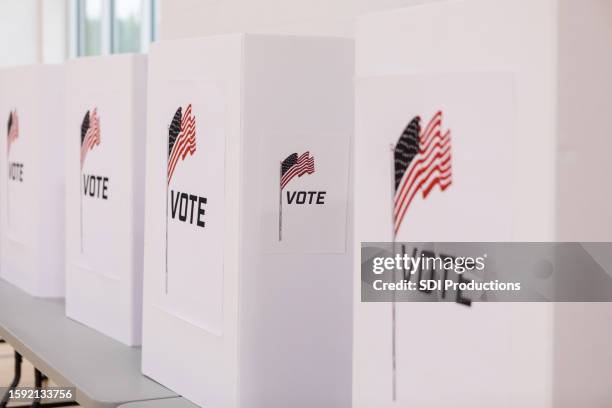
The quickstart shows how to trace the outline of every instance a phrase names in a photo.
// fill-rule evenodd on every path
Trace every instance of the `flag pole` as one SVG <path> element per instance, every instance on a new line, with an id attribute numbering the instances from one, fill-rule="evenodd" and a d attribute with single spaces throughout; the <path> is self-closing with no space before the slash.
<path id="1" fill-rule="evenodd" d="M 166 234 L 165 257 L 165 293 L 167 296 L 168 292 L 168 198 L 169 182 L 168 177 L 167 175 L 166 192 Z"/>
<path id="2" fill-rule="evenodd" d="M 397 368 L 396 359 L 397 355 L 396 342 L 396 294 L 393 290 L 391 310 L 391 326 L 392 366 L 392 401 L 396 403 L 397 397 Z M 395 192 L 396 188 L 395 177 L 395 149 L 393 145 L 390 146 L 391 156 L 391 215 L 392 251 L 392 255 L 395 256 L 396 239 L 395 220 Z M 393 272 L 393 282 L 396 283 L 396 270 L 394 267 Z"/>
<path id="3" fill-rule="evenodd" d="M 10 206 L 9 202 L 10 180 L 11 180 L 10 171 L 7 179 L 7 227 L 11 226 L 10 225 Z M 8 152 L 7 154 L 7 163 L 8 161 Z"/>
<path id="4" fill-rule="evenodd" d="M 10 209 L 9 198 L 10 184 L 11 178 L 10 169 L 10 165 L 9 163 L 9 170 L 7 180 L 7 195 L 6 193 L 7 199 L 7 227 L 11 226 L 10 225 Z M 9 157 L 10 151 L 10 144 L 7 143 L 7 162 L 10 163 Z M 7 134 L 7 140 L 9 136 Z M 9 133 L 10 135 L 10 130 Z"/>
<path id="5" fill-rule="evenodd" d="M 10 208 L 9 200 L 10 182 L 11 178 L 10 169 L 10 163 L 9 159 L 10 151 L 10 146 L 13 142 L 10 142 L 10 129 L 8 129 L 7 132 L 7 163 L 9 166 L 9 170 L 7 180 L 7 229 L 10 225 Z M 16 109 L 15 112 L 16 114 Z"/>
<path id="6" fill-rule="evenodd" d="M 81 169 L 80 176 L 80 189 L 79 193 L 80 199 L 80 237 L 81 251 L 81 255 L 83 252 L 83 197 L 84 193 L 83 186 L 82 167 Z"/>
<path id="7" fill-rule="evenodd" d="M 280 168 L 279 172 L 280 174 L 279 183 L 279 241 L 282 241 L 282 166 L 282 160 L 279 167 Z"/>

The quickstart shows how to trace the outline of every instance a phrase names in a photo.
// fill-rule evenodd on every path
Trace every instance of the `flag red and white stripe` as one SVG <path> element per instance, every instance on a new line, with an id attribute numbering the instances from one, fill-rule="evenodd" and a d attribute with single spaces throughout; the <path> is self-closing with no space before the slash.
<path id="1" fill-rule="evenodd" d="M 184 160 L 187 154 L 193 155 L 196 150 L 196 123 L 195 118 L 192 114 L 192 106 L 190 103 L 181 119 L 181 125 L 180 132 L 173 146 L 168 160 L 167 179 L 169 184 L 175 169 L 179 160 Z"/>
<path id="2" fill-rule="evenodd" d="M 91 112 L 89 120 L 89 127 L 86 132 L 85 136 L 81 145 L 81 156 L 80 154 L 81 169 L 82 169 L 88 152 L 95 146 L 100 145 L 100 127 L 99 118 L 97 112 L 97 108 L 94 108 Z"/>
<path id="3" fill-rule="evenodd" d="M 394 233 L 397 235 L 410 204 L 419 191 L 426 199 L 435 186 L 439 186 L 442 191 L 446 190 L 452 183 L 451 140 L 451 130 L 442 131 L 442 112 L 438 110 L 425 129 L 421 132 L 419 140 L 419 152 L 406 170 L 394 197 Z"/>
<path id="4" fill-rule="evenodd" d="M 300 177 L 306 174 L 311 174 L 315 172 L 315 168 L 314 157 L 309 157 L 309 151 L 307 151 L 300 156 L 299 155 L 297 162 L 282 175 L 280 182 L 280 186 L 281 190 L 295 177 Z"/>

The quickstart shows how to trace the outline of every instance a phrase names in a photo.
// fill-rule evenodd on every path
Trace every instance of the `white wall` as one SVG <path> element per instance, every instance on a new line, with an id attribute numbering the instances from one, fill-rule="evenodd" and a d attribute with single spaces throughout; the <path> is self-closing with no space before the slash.
<path id="1" fill-rule="evenodd" d="M 33 63 L 39 60 L 39 49 L 38 0 L 0 0 L 0 66 L 6 66 L 28 64 Z"/>
<path id="2" fill-rule="evenodd" d="M 59 63 L 65 61 L 67 54 L 67 39 L 68 27 L 67 10 L 68 0 L 0 0 L 0 67 L 38 63 Z"/>
<path id="3" fill-rule="evenodd" d="M 41 35 L 39 41 L 41 45 L 40 62 L 49 63 L 61 63 L 66 59 L 68 52 L 67 40 L 68 26 L 67 0 L 40 0 L 40 31 Z"/>
<path id="4" fill-rule="evenodd" d="M 353 36 L 355 16 L 374 11 L 442 0 L 161 0 L 160 39 L 173 39 L 233 32 L 244 32 L 313 35 Z M 68 5 L 71 0 L 0 0 L 0 66 L 20 65 L 41 62 L 54 63 L 64 61 L 68 53 L 67 41 L 68 25 Z"/>
<path id="5" fill-rule="evenodd" d="M 224 33 L 237 32 L 314 35 L 353 36 L 355 16 L 369 12 L 415 4 L 432 2 L 441 0 L 161 0 L 160 39 L 174 39 Z"/>

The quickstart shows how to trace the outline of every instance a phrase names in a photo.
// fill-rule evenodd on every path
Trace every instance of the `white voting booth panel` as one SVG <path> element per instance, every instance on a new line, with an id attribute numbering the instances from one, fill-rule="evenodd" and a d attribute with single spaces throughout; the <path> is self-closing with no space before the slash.
<path id="1" fill-rule="evenodd" d="M 66 169 L 66 315 L 128 345 L 139 345 L 141 341 L 144 208 L 144 170 L 146 118 L 146 55 L 121 55 L 108 57 L 82 58 L 67 62 L 67 99 L 65 135 Z"/>
<path id="2" fill-rule="evenodd" d="M 356 32 L 356 129 L 355 186 L 355 276 L 359 276 L 359 242 L 392 241 L 394 229 L 400 242 L 609 240 L 612 232 L 609 207 L 612 185 L 601 186 L 612 165 L 603 152 L 610 152 L 612 125 L 600 119 L 606 115 L 603 101 L 611 91 L 612 56 L 599 39 L 611 37 L 612 8 L 607 2 L 466 0 L 437 2 L 367 15 L 358 20 Z M 450 303 L 396 303 L 394 332 L 392 303 L 360 303 L 360 282 L 355 278 L 354 361 L 354 406 L 358 408 L 411 406 L 439 407 L 442 401 L 452 401 L 455 407 L 491 406 L 502 407 L 559 407 L 585 400 L 598 407 L 611 397 L 603 375 L 612 362 L 610 347 L 591 344 L 588 351 L 579 345 L 595 338 L 610 338 L 609 304 L 588 306 L 589 321 L 575 325 L 584 305 L 567 305 L 474 303 L 471 307 Z M 411 121 L 421 124 L 421 139 L 429 133 L 440 146 L 432 152 L 440 157 L 412 185 L 413 199 L 400 200 L 395 211 L 391 149 Z M 589 383 L 572 377 L 589 365 L 602 376 Z M 399 223 L 392 223 L 392 210 L 403 217 Z M 584 202 L 596 201 L 592 213 Z M 579 334 L 573 328 L 589 328 Z M 560 334 L 568 340 L 555 341 Z"/>
<path id="3" fill-rule="evenodd" d="M 350 248 L 347 244 L 349 180 L 349 147 L 353 124 L 353 51 L 352 40 L 251 35 L 231 35 L 154 44 L 150 53 L 148 127 L 143 352 L 143 372 L 199 405 L 210 407 L 350 407 L 351 401 L 352 274 Z"/>
<path id="4" fill-rule="evenodd" d="M 1 277 L 32 295 L 42 297 L 62 297 L 64 293 L 64 226 L 63 131 L 63 67 L 38 65 L 0 70 L 0 110 L 3 120 L 3 141 L 0 145 L 1 177 L 1 212 L 2 238 Z"/>

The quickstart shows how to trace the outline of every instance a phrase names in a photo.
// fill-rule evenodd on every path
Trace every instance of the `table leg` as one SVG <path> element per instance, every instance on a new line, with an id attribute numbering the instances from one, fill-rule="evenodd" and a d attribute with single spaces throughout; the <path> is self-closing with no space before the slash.
<path id="1" fill-rule="evenodd" d="M 36 368 L 34 368 L 35 382 L 35 388 L 40 391 L 42 388 L 43 378 L 43 374 Z M 41 407 L 40 398 L 35 398 L 32 404 L 32 408 L 39 408 Z"/>
<path id="2" fill-rule="evenodd" d="M 15 389 L 18 385 L 20 381 L 21 376 L 22 360 L 22 356 L 15 350 L 15 358 L 14 377 L 5 394 L 0 402 L 0 408 L 6 408 L 10 397 L 10 392 Z"/>

